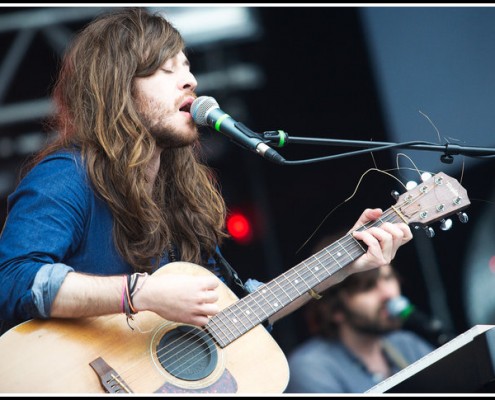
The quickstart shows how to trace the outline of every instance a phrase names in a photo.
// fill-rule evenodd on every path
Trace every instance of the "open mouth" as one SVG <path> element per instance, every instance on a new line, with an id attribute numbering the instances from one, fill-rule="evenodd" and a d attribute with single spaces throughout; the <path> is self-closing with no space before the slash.
<path id="1" fill-rule="evenodd" d="M 186 112 L 190 113 L 190 111 L 193 100 L 194 99 L 190 98 L 183 103 L 179 109 L 179 111 Z"/>

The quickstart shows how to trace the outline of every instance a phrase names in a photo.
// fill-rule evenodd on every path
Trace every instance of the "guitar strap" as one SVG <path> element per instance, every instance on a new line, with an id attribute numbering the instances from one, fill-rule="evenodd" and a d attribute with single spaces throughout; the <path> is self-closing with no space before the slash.
<path id="1" fill-rule="evenodd" d="M 401 369 L 402 369 L 409 365 L 409 364 L 400 352 L 391 343 L 386 340 L 383 340 L 382 345 L 383 349 L 390 359 Z"/>
<path id="2" fill-rule="evenodd" d="M 223 268 L 222 274 L 226 280 L 228 285 L 234 292 L 239 298 L 241 298 L 250 293 L 245 286 L 235 270 L 228 262 L 218 250 L 216 254 L 217 263 Z"/>

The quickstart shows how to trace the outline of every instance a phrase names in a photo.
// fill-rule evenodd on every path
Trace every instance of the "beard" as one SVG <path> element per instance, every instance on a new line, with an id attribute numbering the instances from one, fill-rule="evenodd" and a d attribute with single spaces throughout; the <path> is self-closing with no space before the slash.
<path id="1" fill-rule="evenodd" d="M 169 149 L 189 146 L 198 141 L 199 135 L 197 127 L 193 124 L 188 124 L 190 127 L 177 127 L 172 124 L 165 121 L 162 122 L 153 126 L 147 126 L 147 128 L 155 140 L 157 146 L 163 149 Z M 189 134 L 184 134 L 185 129 Z M 194 132 L 191 134 L 188 132 Z"/>
<path id="2" fill-rule="evenodd" d="M 192 145 L 199 140 L 199 132 L 197 127 L 192 118 L 180 127 L 172 121 L 172 113 L 167 113 L 163 111 L 163 106 L 153 101 L 138 101 L 137 106 L 137 111 L 142 123 L 154 139 L 158 147 L 164 149 L 168 149 L 184 147 Z"/>
<path id="3" fill-rule="evenodd" d="M 380 313 L 381 309 L 378 309 L 374 315 L 368 315 L 361 313 L 357 310 L 352 310 L 344 306 L 343 311 L 348 325 L 353 328 L 356 332 L 370 336 L 382 336 L 382 335 L 396 330 L 400 328 L 402 323 L 397 319 L 386 319 L 380 318 Z"/>

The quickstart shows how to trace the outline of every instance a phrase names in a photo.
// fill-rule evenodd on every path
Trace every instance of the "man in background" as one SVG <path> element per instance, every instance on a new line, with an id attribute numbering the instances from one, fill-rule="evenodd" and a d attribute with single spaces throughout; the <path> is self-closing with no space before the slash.
<path id="1" fill-rule="evenodd" d="M 362 272 L 351 275 L 338 284 L 325 291 L 321 299 L 313 301 L 306 306 L 305 315 L 312 337 L 298 346 L 289 354 L 290 378 L 286 393 L 362 393 L 383 380 L 432 351 L 435 347 L 412 332 L 401 329 L 402 320 L 391 318 L 387 310 L 387 301 L 401 294 L 400 283 L 392 265 L 388 264 L 376 269 Z"/>

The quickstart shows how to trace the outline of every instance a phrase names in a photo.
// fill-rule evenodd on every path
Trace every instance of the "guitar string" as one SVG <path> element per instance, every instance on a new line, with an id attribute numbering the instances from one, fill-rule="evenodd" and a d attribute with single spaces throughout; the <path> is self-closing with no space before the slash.
<path id="1" fill-rule="evenodd" d="M 345 235 L 342 239 L 331 245 L 325 248 L 326 252 L 328 252 L 329 248 L 334 247 L 344 247 L 350 243 L 355 245 L 357 242 L 355 238 L 349 235 Z M 184 339 L 180 337 L 168 344 L 161 350 L 157 352 L 157 356 L 159 360 L 163 360 L 163 359 L 171 349 L 173 352 L 175 349 L 174 343 L 180 342 Z M 175 364 L 179 363 L 192 352 L 196 348 L 195 344 L 201 343 L 201 339 L 199 339 L 194 343 L 189 344 L 191 349 L 188 353 L 182 354 L 179 358 L 176 353 L 172 356 L 176 358 L 173 363 L 169 365 L 169 369 L 173 372 L 174 363 Z M 373 221 L 372 227 L 373 226 L 379 223 L 388 222 L 388 217 L 390 216 L 394 217 L 396 213 L 392 209 L 392 211 L 387 210 L 378 221 Z M 209 355 L 204 355 L 206 356 L 201 357 L 197 360 L 190 360 L 186 367 L 189 368 L 193 367 L 195 363 L 202 361 L 202 360 Z M 329 276 L 335 272 L 343 267 L 339 265 L 336 271 L 331 272 Z M 364 224 L 360 229 L 369 229 Z M 295 269 L 305 263 L 304 262 L 295 267 L 294 267 Z M 364 254 L 361 250 L 358 255 L 358 256 Z M 352 262 L 354 258 L 349 254 Z M 316 260 L 321 263 L 321 258 Z M 179 371 L 175 373 L 178 374 L 184 371 Z M 276 294 L 272 289 L 272 295 Z M 271 284 L 269 282 L 263 286 Z M 343 265 L 346 266 L 350 261 Z M 307 291 L 305 289 L 301 294 Z M 323 257 L 328 259 L 331 257 Z M 311 266 L 311 260 L 309 264 Z M 236 304 L 232 305 L 236 307 Z M 226 308 L 230 310 L 230 307 Z M 244 318 L 240 318 L 241 321 Z M 169 361 L 169 359 L 163 361 Z M 298 274 L 300 277 L 302 275 Z M 314 256 L 311 258 L 315 258 Z M 215 317 L 211 318 L 214 319 Z M 244 315 L 241 316 L 244 317 Z M 244 333 L 239 333 L 242 334 Z M 241 335 L 237 336 L 238 337 Z"/>
<path id="2" fill-rule="evenodd" d="M 313 261 L 315 261 L 321 265 L 322 265 L 325 270 L 326 267 L 321 263 L 327 261 L 331 258 L 338 264 L 338 262 L 330 251 L 332 248 L 342 247 L 348 254 L 351 260 L 347 262 L 344 266 L 354 260 L 353 253 L 352 254 L 347 251 L 346 246 L 350 243 L 354 245 L 354 249 L 358 249 L 355 244 L 358 243 L 354 237 L 347 233 L 343 238 L 332 244 L 328 246 L 318 253 L 308 259 L 297 266 L 287 272 L 295 274 L 300 278 L 305 278 L 298 273 L 298 267 L 302 265 L 306 267 L 304 271 L 307 271 L 309 266 L 312 266 Z M 381 218 L 373 222 L 372 227 L 379 222 L 382 223 L 391 221 L 397 218 L 397 212 L 392 209 L 386 211 Z M 246 331 L 241 333 L 237 336 L 234 335 L 234 340 L 241 335 L 258 324 L 253 325 L 251 328 L 247 329 L 252 322 L 249 317 L 245 318 L 246 317 L 243 311 L 240 318 L 236 317 L 236 321 L 240 321 Z M 170 343 L 157 353 L 157 357 L 160 359 L 167 356 L 169 349 L 174 350 L 174 342 L 180 341 L 182 338 L 178 338 Z M 335 271 L 332 271 L 333 268 L 327 269 L 327 273 L 325 276 L 328 277 L 332 275 L 340 269 L 344 267 L 340 265 Z M 226 309 L 221 311 L 221 315 L 227 313 L 225 312 L 232 311 L 233 306 L 239 308 L 239 302 L 230 306 Z M 179 362 L 186 356 L 192 352 L 181 355 L 178 359 L 176 354 L 173 355 L 177 358 L 172 365 Z M 275 280 L 264 285 L 261 289 L 268 285 L 269 286 L 275 281 L 277 287 L 280 287 L 279 282 Z M 213 321 L 213 324 L 219 326 L 214 322 L 217 320 L 213 316 L 207 326 Z M 318 257 L 319 253 L 326 253 L 331 256 L 329 257 L 325 254 L 325 257 Z M 259 306 L 259 304 L 254 296 L 247 300 L 252 300 Z M 191 343 L 190 346 L 201 342 L 203 339 L 199 339 L 195 342 Z M 363 254 L 364 250 L 357 252 L 357 257 Z M 194 360 L 193 363 L 188 364 L 187 368 L 191 368 L 194 364 Z M 357 229 L 369 229 L 364 225 Z M 247 308 L 248 307 L 252 310 L 251 305 L 246 301 Z M 244 323 L 244 319 L 250 322 L 247 326 Z M 304 291 L 300 293 L 296 292 L 299 296 L 308 290 L 304 290 Z M 256 294 L 261 291 L 259 289 L 251 295 Z M 416 200 L 410 202 L 409 206 L 413 204 Z M 285 295 L 288 293 L 281 287 Z M 274 290 L 270 290 L 272 293 L 272 295 L 276 293 Z M 314 274 L 311 270 L 309 275 Z M 290 282 L 293 287 L 294 285 L 291 280 Z M 227 329 L 232 333 L 233 333 L 231 329 Z M 281 276 L 284 277 L 285 273 Z M 329 270 L 331 274 L 328 274 Z M 420 194 L 418 197 L 422 196 Z M 220 328 L 221 332 L 223 330 Z M 408 206 L 406 203 L 406 207 Z M 207 356 L 203 356 L 203 358 Z M 258 321 L 261 322 L 262 320 Z"/>

